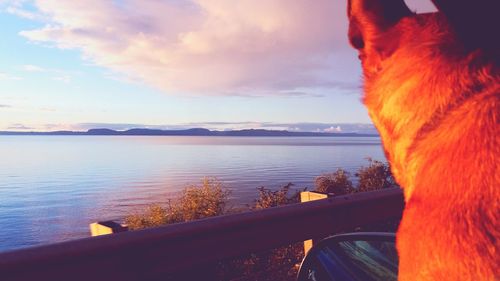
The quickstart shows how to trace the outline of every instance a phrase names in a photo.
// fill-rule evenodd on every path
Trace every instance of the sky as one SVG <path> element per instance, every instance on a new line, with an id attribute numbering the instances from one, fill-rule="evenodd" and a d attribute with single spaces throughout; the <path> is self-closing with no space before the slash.
<path id="1" fill-rule="evenodd" d="M 257 128 L 328 132 L 375 132 L 361 100 L 361 71 L 356 52 L 348 45 L 347 36 L 346 0 L 85 0 L 75 1 L 53 0 L 0 0 L 0 130 L 21 131 L 84 130 L 104 127 L 121 130 L 137 127 L 172 129 L 199 127 L 219 130 Z M 406 3 L 417 12 L 435 11 L 430 1 L 413 0 Z"/>

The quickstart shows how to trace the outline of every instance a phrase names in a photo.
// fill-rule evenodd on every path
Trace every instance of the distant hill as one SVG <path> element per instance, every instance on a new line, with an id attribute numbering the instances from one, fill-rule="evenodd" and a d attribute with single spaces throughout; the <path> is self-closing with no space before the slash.
<path id="1" fill-rule="evenodd" d="M 194 128 L 182 130 L 166 130 L 139 128 L 136 128 L 123 131 L 118 131 L 105 128 L 97 128 L 95 129 L 91 129 L 85 132 L 77 131 L 62 131 L 40 132 L 26 132 L 0 131 L 0 135 L 78 135 L 101 136 L 226 136 L 269 137 L 356 137 L 379 136 L 375 134 L 342 133 L 301 132 L 292 132 L 284 130 L 249 129 L 243 130 L 217 131 L 213 131 L 202 128 Z"/>

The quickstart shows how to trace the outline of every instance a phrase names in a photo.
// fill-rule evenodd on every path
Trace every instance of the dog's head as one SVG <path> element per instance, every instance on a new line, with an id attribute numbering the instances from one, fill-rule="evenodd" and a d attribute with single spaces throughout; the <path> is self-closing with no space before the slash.
<path id="1" fill-rule="evenodd" d="M 440 12 L 429 14 L 416 14 L 409 9 L 403 0 L 348 0 L 349 38 L 351 45 L 359 51 L 359 57 L 363 65 L 364 74 L 368 76 L 377 72 L 383 61 L 391 56 L 396 50 L 404 48 L 411 44 L 423 44 L 452 43 L 452 36 L 454 46 L 442 46 L 445 47 L 453 47 L 454 51 L 470 52 L 478 49 L 490 53 L 491 59 L 498 58 L 500 46 L 500 36 L 498 35 L 500 2 L 496 0 L 437 0 L 433 1 Z M 435 29 L 425 29 L 425 25 L 436 25 Z M 448 37 L 448 42 L 443 42 L 443 37 Z"/>
<path id="2" fill-rule="evenodd" d="M 498 31 L 500 27 L 499 0 L 432 0 L 439 12 L 423 14 L 416 14 L 409 9 L 403 0 L 348 0 L 349 39 L 353 47 L 358 50 L 364 74 L 364 102 L 375 125 L 380 132 L 388 160 L 391 162 L 393 173 L 400 184 L 410 191 L 412 183 L 412 172 L 409 163 L 410 147 L 430 123 L 449 105 L 454 103 L 467 93 L 484 85 L 489 78 L 480 77 L 485 73 L 485 65 L 498 65 L 500 48 L 500 38 Z"/>

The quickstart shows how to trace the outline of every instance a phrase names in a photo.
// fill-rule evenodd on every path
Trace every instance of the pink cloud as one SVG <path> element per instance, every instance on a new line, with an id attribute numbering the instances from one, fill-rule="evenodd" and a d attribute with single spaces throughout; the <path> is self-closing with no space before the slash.
<path id="1" fill-rule="evenodd" d="M 355 55 L 348 47 L 346 36 L 345 0 L 268 0 L 264 1 L 246 0 L 192 0 L 158 1 L 131 0 L 115 1 L 89 0 L 81 1 L 35 0 L 40 18 L 46 19 L 43 27 L 37 29 L 22 31 L 21 35 L 32 41 L 53 45 L 61 48 L 80 49 L 86 59 L 133 80 L 138 80 L 171 94 L 231 94 L 252 93 L 267 94 L 302 91 L 306 89 L 329 88 L 342 88 L 347 77 L 351 82 L 358 80 L 358 68 Z"/>

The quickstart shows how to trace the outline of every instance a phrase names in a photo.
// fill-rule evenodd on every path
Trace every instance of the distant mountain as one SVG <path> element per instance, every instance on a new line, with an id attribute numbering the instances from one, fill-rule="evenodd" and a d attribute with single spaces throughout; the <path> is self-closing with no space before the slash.
<path id="1" fill-rule="evenodd" d="M 118 131 L 105 128 L 97 128 L 95 129 L 91 129 L 85 132 L 77 131 L 62 131 L 40 132 L 24 132 L 0 131 L 0 135 L 78 135 L 101 136 L 227 136 L 268 137 L 347 137 L 356 137 L 379 136 L 375 134 L 342 133 L 301 132 L 292 132 L 284 130 L 249 129 L 243 130 L 217 131 L 213 131 L 202 128 L 194 128 L 183 130 L 166 130 L 139 128 L 136 128 L 123 131 Z"/>

